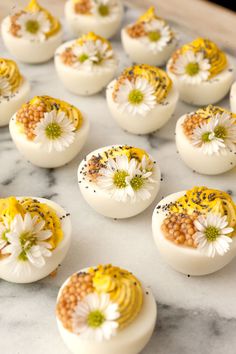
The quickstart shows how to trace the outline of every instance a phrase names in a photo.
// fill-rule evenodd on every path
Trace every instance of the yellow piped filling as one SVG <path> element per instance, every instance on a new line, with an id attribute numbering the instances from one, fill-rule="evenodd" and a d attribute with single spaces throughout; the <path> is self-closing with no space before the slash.
<path id="1" fill-rule="evenodd" d="M 145 64 L 137 65 L 132 67 L 126 68 L 117 81 L 114 89 L 113 96 L 115 97 L 120 85 L 126 79 L 132 81 L 138 77 L 142 77 L 146 79 L 153 87 L 155 91 L 154 94 L 158 103 L 161 103 L 166 98 L 172 87 L 172 81 L 165 71 L 159 68 Z"/>
<path id="2" fill-rule="evenodd" d="M 228 61 L 226 56 L 224 52 L 219 49 L 217 45 L 213 42 L 207 39 L 202 38 L 198 38 L 193 41 L 184 45 L 174 53 L 172 57 L 173 63 L 178 59 L 178 57 L 188 51 L 192 51 L 195 53 L 200 53 L 200 52 L 204 54 L 204 58 L 209 60 L 210 66 L 209 72 L 210 74 L 209 78 L 211 78 L 217 75 L 223 71 L 228 65 Z"/>
<path id="3" fill-rule="evenodd" d="M 76 40 L 76 41 L 74 45 L 81 45 L 81 46 L 85 43 L 89 41 L 94 41 L 95 43 L 98 39 L 99 40 L 103 43 L 106 43 L 111 50 L 112 48 L 111 43 L 109 41 L 102 37 L 98 35 L 93 32 L 88 32 L 90 33 L 85 34 Z"/>
<path id="4" fill-rule="evenodd" d="M 143 304 L 143 291 L 142 286 L 139 280 L 131 273 L 127 271 L 117 267 L 110 265 L 104 266 L 100 265 L 96 269 L 92 268 L 89 272 L 92 276 L 92 280 L 94 289 L 98 294 L 103 293 L 109 293 L 111 301 L 117 303 L 118 305 L 120 316 L 118 320 L 119 326 L 120 329 L 125 327 L 135 320 L 141 309 Z"/>
<path id="5" fill-rule="evenodd" d="M 0 58 L 0 76 L 8 81 L 11 88 L 11 92 L 14 93 L 21 85 L 23 81 L 23 77 L 21 75 L 17 65 L 13 60 L 2 58 Z"/>
<path id="6" fill-rule="evenodd" d="M 21 214 L 23 218 L 26 213 L 30 213 L 33 218 L 36 214 L 38 217 L 38 221 L 45 221 L 44 229 L 51 230 L 52 236 L 47 240 L 51 245 L 54 250 L 63 239 L 63 233 L 60 220 L 55 211 L 48 204 L 42 203 L 35 199 L 29 198 L 25 198 L 18 200 L 14 197 L 10 197 L 8 198 L 0 199 L 0 222 L 4 222 L 11 223 L 16 215 Z"/>
<path id="7" fill-rule="evenodd" d="M 203 186 L 204 187 L 195 187 L 192 189 L 187 191 L 185 195 L 177 200 L 177 201 L 170 205 L 169 209 L 171 212 L 181 214 L 181 213 L 191 215 L 197 212 L 204 215 L 208 213 L 214 213 L 223 216 L 227 216 L 228 225 L 236 230 L 236 205 L 233 201 L 231 197 L 225 192 L 218 190 L 208 188 Z"/>

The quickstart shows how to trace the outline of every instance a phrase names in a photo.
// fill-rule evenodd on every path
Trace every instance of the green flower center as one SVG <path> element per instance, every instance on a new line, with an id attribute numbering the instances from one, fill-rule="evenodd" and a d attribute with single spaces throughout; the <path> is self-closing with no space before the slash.
<path id="1" fill-rule="evenodd" d="M 116 187 L 120 189 L 125 188 L 127 185 L 126 180 L 125 180 L 128 175 L 128 173 L 126 171 L 122 170 L 115 172 L 113 179 L 113 182 Z"/>
<path id="2" fill-rule="evenodd" d="M 99 14 L 102 16 L 108 16 L 110 11 L 109 12 L 109 7 L 106 5 L 100 5 L 98 9 Z"/>
<path id="3" fill-rule="evenodd" d="M 39 22 L 34 20 L 28 20 L 26 23 L 26 31 L 30 32 L 32 34 L 36 34 L 40 28 Z"/>
<path id="4" fill-rule="evenodd" d="M 62 134 L 62 130 L 59 124 L 54 122 L 52 123 L 51 123 L 46 127 L 45 132 L 48 139 L 54 140 L 59 138 Z"/>
<path id="5" fill-rule="evenodd" d="M 190 62 L 190 64 L 189 62 L 185 68 L 186 73 L 190 76 L 194 76 L 194 75 L 198 74 L 200 67 L 199 69 L 199 64 L 195 62 Z"/>
<path id="6" fill-rule="evenodd" d="M 153 31 L 148 33 L 148 37 L 150 41 L 155 42 L 159 41 L 161 37 L 161 35 L 159 31 Z"/>
<path id="7" fill-rule="evenodd" d="M 219 234 L 219 229 L 213 226 L 209 226 L 205 229 L 205 233 L 204 231 L 206 237 L 209 242 L 213 242 L 214 241 L 218 238 Z"/>
<path id="8" fill-rule="evenodd" d="M 87 54 L 83 53 L 78 59 L 81 63 L 85 62 L 89 57 Z"/>
<path id="9" fill-rule="evenodd" d="M 142 177 L 138 176 L 136 176 L 132 178 L 130 182 L 132 188 L 136 191 L 140 190 L 143 186 L 144 185 L 144 181 Z"/>
<path id="10" fill-rule="evenodd" d="M 216 137 L 224 140 L 227 136 L 227 132 L 225 128 L 226 127 L 220 126 L 219 126 L 215 128 L 214 132 Z"/>
<path id="11" fill-rule="evenodd" d="M 28 259 L 26 253 L 28 251 L 36 244 L 36 240 L 33 234 L 29 232 L 25 232 L 20 235 L 20 242 L 22 249 L 22 251 L 18 257 L 19 260 L 23 261 L 27 261 Z"/>
<path id="12" fill-rule="evenodd" d="M 104 322 L 105 320 L 105 316 L 99 310 L 95 310 L 95 311 L 90 312 L 87 319 L 87 323 L 89 327 L 96 328 L 100 327 Z"/>
<path id="13" fill-rule="evenodd" d="M 141 103 L 143 101 L 144 97 L 143 93 L 139 90 L 137 89 L 133 89 L 129 94 L 128 99 L 131 104 L 137 105 Z"/>
<path id="14" fill-rule="evenodd" d="M 203 142 L 206 143 L 211 141 L 210 138 L 210 134 L 212 133 L 208 132 L 206 132 L 202 134 L 202 138 L 201 136 Z"/>

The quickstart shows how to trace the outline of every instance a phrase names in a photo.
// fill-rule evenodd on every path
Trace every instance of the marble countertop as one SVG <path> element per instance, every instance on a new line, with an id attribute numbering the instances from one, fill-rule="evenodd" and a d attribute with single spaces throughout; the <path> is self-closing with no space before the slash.
<path id="1" fill-rule="evenodd" d="M 91 123 L 91 131 L 86 145 L 80 155 L 65 167 L 47 170 L 35 167 L 20 156 L 11 139 L 7 128 L 0 129 L 0 197 L 27 195 L 45 197 L 60 203 L 71 213 L 73 226 L 73 242 L 68 254 L 55 277 L 49 277 L 33 284 L 25 285 L 11 284 L 0 280 L 0 331 L 1 339 L 0 354 L 69 354 L 58 333 L 54 314 L 56 295 L 61 284 L 72 273 L 86 266 L 109 262 L 119 265 L 132 271 L 149 286 L 153 289 L 158 305 L 158 320 L 152 339 L 142 354 L 195 354 L 199 353 L 210 354 L 235 354 L 236 342 L 236 306 L 235 302 L 236 288 L 235 276 L 236 266 L 236 259 L 223 269 L 215 274 L 203 277 L 188 277 L 172 270 L 160 257 L 153 242 L 151 228 L 151 217 L 155 204 L 164 196 L 176 191 L 190 188 L 194 185 L 206 185 L 227 191 L 236 197 L 235 169 L 223 176 L 209 177 L 196 174 L 187 168 L 177 154 L 174 139 L 174 131 L 176 120 L 183 114 L 194 109 L 180 102 L 173 117 L 164 128 L 154 134 L 146 136 L 135 136 L 122 131 L 111 118 L 105 100 L 105 91 L 92 97 L 77 97 L 67 92 L 59 82 L 52 61 L 46 64 L 34 66 L 19 64 L 22 71 L 32 84 L 31 96 L 45 94 L 61 98 L 79 107 L 88 117 Z M 82 158 L 89 152 L 102 146 L 113 144 L 126 144 L 135 145 L 145 149 L 158 160 L 163 176 L 160 192 L 152 206 L 139 216 L 125 220 L 114 220 L 105 218 L 95 213 L 82 198 L 77 183 L 77 167 Z M 120 70 L 131 63 L 122 51 L 119 36 L 112 41 L 120 59 Z M 127 12 L 126 21 L 130 22 L 138 14 L 134 10 Z M 182 42 L 188 41 L 193 34 L 189 33 L 180 36 Z M 9 55 L 0 43 L 1 56 Z M 221 105 L 227 107 L 229 100 L 225 100 Z"/>

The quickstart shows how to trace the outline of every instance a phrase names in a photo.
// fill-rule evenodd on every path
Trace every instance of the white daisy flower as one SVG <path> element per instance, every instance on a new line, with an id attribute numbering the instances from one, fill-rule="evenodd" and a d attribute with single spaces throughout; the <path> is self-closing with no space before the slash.
<path id="1" fill-rule="evenodd" d="M 116 333 L 117 329 L 119 325 L 117 320 L 120 316 L 118 309 L 118 304 L 111 302 L 109 294 L 103 293 L 101 294 L 93 293 L 86 296 L 82 301 L 78 303 L 72 316 L 72 320 L 73 332 L 79 335 L 82 339 L 99 341 L 111 339 Z"/>
<path id="2" fill-rule="evenodd" d="M 94 67 L 98 68 L 99 65 L 104 64 L 109 65 L 110 61 L 114 64 L 113 52 L 109 47 L 107 43 L 104 43 L 100 40 L 92 41 L 94 40 L 88 40 L 82 45 L 75 45 L 72 49 L 73 54 L 75 55 L 77 59 L 74 63 L 74 66 L 80 69 L 91 71 Z"/>
<path id="3" fill-rule="evenodd" d="M 201 215 L 193 222 L 195 226 L 198 231 L 194 235 L 195 240 L 198 249 L 209 257 L 213 257 L 217 254 L 222 256 L 229 251 L 230 247 L 230 243 L 232 242 L 232 238 L 226 235 L 232 233 L 235 229 L 228 227 L 227 216 L 222 217 L 212 213 L 210 213 L 205 216 Z"/>
<path id="4" fill-rule="evenodd" d="M 73 143 L 75 137 L 74 128 L 73 124 L 67 117 L 65 113 L 61 111 L 57 112 L 56 110 L 51 110 L 53 111 L 44 113 L 44 118 L 40 120 L 36 127 L 34 131 L 35 137 L 34 141 L 41 144 L 43 146 L 50 152 L 54 150 L 57 151 L 63 151 Z"/>
<path id="5" fill-rule="evenodd" d="M 24 217 L 19 214 L 17 214 L 13 220 L 10 225 L 10 229 L 6 234 L 8 245 L 2 249 L 2 253 L 8 255 L 8 262 L 13 264 L 16 271 L 24 271 L 31 264 L 38 268 L 45 266 L 45 257 L 51 257 L 51 247 L 50 243 L 44 241 L 48 240 L 51 237 L 52 233 L 50 230 L 44 230 L 45 221 L 38 221 L 38 217 L 37 215 L 32 218 L 30 213 L 26 213 Z"/>
<path id="6" fill-rule="evenodd" d="M 46 38 L 46 33 L 50 31 L 51 26 L 50 22 L 44 12 L 40 11 L 41 12 L 25 12 L 20 15 L 16 20 L 16 24 L 20 26 L 20 28 L 17 33 L 20 37 L 26 38 L 33 41 L 44 41 Z"/>
<path id="7" fill-rule="evenodd" d="M 92 0 L 92 5 L 91 10 L 94 15 L 101 17 L 105 17 L 114 15 L 117 11 L 118 10 L 118 6 L 116 0 Z"/>
<path id="8" fill-rule="evenodd" d="M 155 53 L 162 51 L 167 45 L 169 42 L 171 38 L 171 34 L 169 26 L 168 26 L 162 21 L 156 19 L 145 23 L 144 28 L 147 33 L 147 35 L 140 38 L 140 40 L 144 43 Z"/>
<path id="9" fill-rule="evenodd" d="M 0 76 L 0 96 L 3 97 L 9 97 L 11 94 L 12 93 L 11 86 L 8 80 L 4 77 Z"/>
<path id="10" fill-rule="evenodd" d="M 134 191 L 130 184 L 127 180 L 127 177 L 133 174 L 136 169 L 137 163 L 135 159 L 132 159 L 129 161 L 126 155 L 116 156 L 116 159 L 110 158 L 108 160 L 105 168 L 101 168 L 99 172 L 98 185 L 103 189 L 107 190 L 111 198 L 113 198 L 118 201 L 126 202 L 127 198 L 130 197 L 130 198 L 134 197 Z"/>
<path id="11" fill-rule="evenodd" d="M 144 200 L 149 199 L 151 195 L 150 192 L 153 188 L 152 184 L 156 182 L 151 178 L 152 172 L 145 170 L 141 171 L 141 164 L 138 164 L 136 160 L 133 158 L 129 161 L 126 155 L 118 156 L 117 155 L 116 159 L 109 158 L 105 168 L 100 169 L 99 174 L 98 183 L 100 187 L 108 191 L 111 197 L 118 201 L 126 202 L 129 197 L 133 203 L 138 200 Z M 146 165 L 145 160 L 142 160 L 142 163 Z"/>
<path id="12" fill-rule="evenodd" d="M 235 119 L 230 116 L 226 111 L 222 114 L 218 113 L 210 119 L 207 123 L 203 123 L 193 131 L 192 139 L 193 145 L 201 148 L 204 154 L 212 155 L 215 154 L 225 154 L 228 150 L 235 151 L 236 145 L 236 123 Z"/>
<path id="13" fill-rule="evenodd" d="M 187 51 L 183 54 L 179 56 L 177 60 L 173 63 L 173 67 L 172 69 L 175 74 L 178 75 L 181 80 L 186 81 L 186 83 L 193 84 L 198 84 L 208 79 L 210 74 L 209 70 L 211 66 L 208 59 L 204 59 L 204 57 L 203 53 L 199 52 L 200 53 L 195 53 L 191 50 Z"/>
<path id="14" fill-rule="evenodd" d="M 155 95 L 155 91 L 152 85 L 148 81 L 148 80 L 142 77 L 138 77 L 133 81 L 129 81 L 131 80 L 126 79 L 120 84 L 117 92 L 116 93 L 116 100 L 118 107 L 122 112 L 126 111 L 131 114 L 134 115 L 138 114 L 144 116 L 152 109 L 154 108 L 157 103 Z"/>

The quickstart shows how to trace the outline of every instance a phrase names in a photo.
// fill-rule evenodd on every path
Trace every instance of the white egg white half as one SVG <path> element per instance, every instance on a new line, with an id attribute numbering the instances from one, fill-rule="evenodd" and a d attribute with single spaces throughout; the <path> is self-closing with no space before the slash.
<path id="1" fill-rule="evenodd" d="M 157 306 L 153 294 L 149 288 L 144 290 L 143 305 L 141 311 L 131 324 L 125 328 L 117 332 L 117 334 L 109 340 L 105 340 L 100 342 L 95 341 L 83 340 L 77 335 L 64 328 L 62 323 L 57 317 L 57 323 L 59 331 L 64 342 L 70 351 L 74 354 L 138 354 L 143 349 L 150 339 L 155 326 L 157 314 Z M 58 301 L 62 291 L 70 279 L 67 279 L 60 289 L 57 301 Z"/>
<path id="2" fill-rule="evenodd" d="M 231 88 L 230 95 L 230 103 L 231 111 L 234 113 L 236 113 L 236 82 L 234 82 Z"/>
<path id="3" fill-rule="evenodd" d="M 97 212 L 107 217 L 114 218 L 128 218 L 138 214 L 145 210 L 155 199 L 160 187 L 160 169 L 158 165 L 154 163 L 154 171 L 152 177 L 157 182 L 153 184 L 153 188 L 150 192 L 152 196 L 148 199 L 144 200 L 140 200 L 133 202 L 129 199 L 125 202 L 115 200 L 111 198 L 107 191 L 103 190 L 94 182 L 90 182 L 88 178 L 83 178 L 83 173 L 86 169 L 87 162 L 93 155 L 97 155 L 102 152 L 110 149 L 112 146 L 108 146 L 96 150 L 87 155 L 86 160 L 82 160 L 79 166 L 78 171 L 78 177 L 80 190 L 84 198 L 89 205 Z"/>
<path id="4" fill-rule="evenodd" d="M 37 143 L 32 140 L 27 139 L 27 137 L 21 130 L 20 125 L 16 123 L 16 114 L 10 120 L 9 128 L 11 136 L 16 146 L 21 154 L 29 161 L 33 164 L 40 167 L 45 168 L 54 168 L 62 166 L 66 164 L 72 160 L 80 151 L 84 145 L 86 141 L 88 135 L 89 129 L 89 122 L 87 118 L 83 115 L 84 120 L 82 125 L 79 130 L 75 132 L 75 137 L 73 143 L 69 145 L 66 149 L 62 151 L 58 151 L 54 150 L 50 152 L 43 146 L 39 143 Z"/>
<path id="5" fill-rule="evenodd" d="M 108 83 L 112 80 L 116 73 L 118 66 L 118 62 L 116 58 L 113 65 L 106 65 L 106 61 L 103 65 L 101 65 L 96 69 L 89 71 L 72 67 L 64 64 L 61 59 L 60 55 L 66 48 L 71 46 L 74 41 L 70 41 L 61 45 L 57 50 L 55 56 L 55 66 L 59 77 L 65 87 L 70 91 L 76 94 L 81 95 L 91 95 L 96 93 L 100 91 L 107 86 Z"/>
<path id="6" fill-rule="evenodd" d="M 106 16 L 102 17 L 103 16 L 77 14 L 74 10 L 74 4 L 73 0 L 68 0 L 65 5 L 65 16 L 68 24 L 71 30 L 75 36 L 79 36 L 87 33 L 92 31 L 97 34 L 105 38 L 110 38 L 116 34 L 120 27 L 121 22 L 123 17 L 123 7 L 122 3 L 118 0 L 118 8 L 116 13 L 110 16 Z"/>
<path id="7" fill-rule="evenodd" d="M 23 82 L 14 94 L 8 98 L 0 97 L 0 127 L 3 126 L 8 125 L 11 117 L 21 106 L 21 105 L 27 101 L 29 96 L 30 90 L 30 85 L 28 81 L 24 78 L 23 77 Z"/>
<path id="8" fill-rule="evenodd" d="M 181 79 L 171 71 L 169 69 L 172 60 L 171 58 L 167 64 L 167 72 L 168 74 L 176 85 L 177 89 L 179 90 L 180 98 L 183 101 L 192 105 L 202 106 L 216 103 L 225 97 L 229 91 L 235 76 L 233 67 L 228 57 L 229 66 L 224 70 L 220 73 L 211 79 L 197 84 L 190 84 Z"/>
<path id="9" fill-rule="evenodd" d="M 121 34 L 121 38 L 124 49 L 132 61 L 138 64 L 143 64 L 143 63 L 155 66 L 161 66 L 165 65 L 168 60 L 175 49 L 177 44 L 177 40 L 173 39 L 162 51 L 153 52 L 149 47 L 138 38 L 131 38 L 127 32 L 127 27 L 122 29 Z"/>
<path id="10" fill-rule="evenodd" d="M 160 201 L 154 210 L 152 220 L 152 230 L 155 243 L 159 252 L 163 258 L 172 268 L 181 273 L 196 276 L 206 275 L 217 271 L 227 265 L 236 255 L 236 237 L 234 237 L 230 247 L 230 250 L 222 256 L 217 253 L 214 258 L 209 257 L 201 253 L 198 249 L 180 245 L 177 245 L 165 237 L 161 229 L 162 224 L 164 220 L 169 214 L 161 208 L 161 207 L 175 201 L 186 193 L 186 191 L 181 191 L 170 195 Z"/>
<path id="11" fill-rule="evenodd" d="M 23 62 L 31 64 L 36 64 L 45 62 L 51 59 L 54 55 L 56 48 L 61 44 L 62 40 L 62 30 L 50 37 L 46 40 L 41 42 L 39 41 L 31 41 L 26 38 L 21 38 L 13 36 L 9 31 L 9 16 L 3 20 L 1 28 L 2 35 L 3 41 L 5 45 L 8 50 L 14 57 Z"/>
<path id="12" fill-rule="evenodd" d="M 14 271 L 14 267 L 9 261 L 7 257 L 0 260 L 0 278 L 7 281 L 17 283 L 29 283 L 34 282 L 46 277 L 51 273 L 56 270 L 59 265 L 62 262 L 66 255 L 70 246 L 71 240 L 71 221 L 69 215 L 61 219 L 61 225 L 63 233 L 63 238 L 59 245 L 52 251 L 51 257 L 45 257 L 46 262 L 44 266 L 40 268 L 36 267 L 30 263 L 30 272 L 24 272 L 24 274 L 19 274 Z M 30 197 L 48 205 L 54 209 L 57 214 L 59 218 L 66 215 L 67 212 L 59 205 L 56 203 L 47 199 L 35 197 Z M 19 197 L 19 200 L 26 197 Z"/>
<path id="13" fill-rule="evenodd" d="M 147 134 L 155 131 L 161 128 L 171 117 L 175 110 L 179 95 L 177 90 L 174 85 L 166 98 L 162 104 L 157 103 L 155 107 L 148 111 L 145 116 L 139 115 L 133 115 L 128 112 L 127 111 L 123 112 L 119 109 L 118 105 L 114 100 L 112 96 L 116 82 L 114 79 L 107 87 L 106 93 L 107 103 L 110 110 L 112 116 L 121 128 L 133 134 Z"/>
<path id="14" fill-rule="evenodd" d="M 194 146 L 184 132 L 183 127 L 183 123 L 187 115 L 183 115 L 177 122 L 176 127 L 176 146 L 181 158 L 185 162 L 188 167 L 201 174 L 211 175 L 215 175 L 223 173 L 232 169 L 236 166 L 236 155 L 233 151 L 231 152 L 229 151 L 225 154 L 219 154 L 207 155 L 202 152 L 201 148 Z"/>

